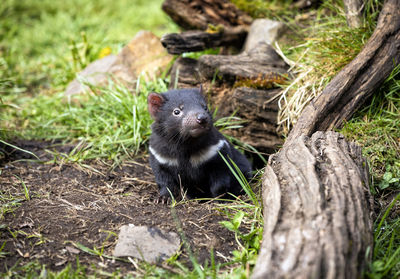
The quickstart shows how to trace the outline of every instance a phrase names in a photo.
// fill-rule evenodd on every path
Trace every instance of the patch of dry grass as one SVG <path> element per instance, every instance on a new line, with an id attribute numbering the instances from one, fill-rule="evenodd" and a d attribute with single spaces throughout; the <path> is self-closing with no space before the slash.
<path id="1" fill-rule="evenodd" d="M 324 5 L 321 9 L 314 13 L 309 14 L 306 24 L 311 24 L 306 28 L 300 28 L 297 21 L 289 24 L 298 38 L 294 40 L 295 45 L 284 43 L 280 46 L 276 45 L 277 50 L 284 59 L 290 66 L 290 72 L 294 78 L 291 83 L 285 86 L 283 92 L 279 98 L 280 110 L 278 118 L 278 122 L 283 133 L 287 134 L 296 122 L 303 109 L 312 99 L 320 94 L 332 78 L 358 54 L 369 37 L 372 33 L 370 26 L 357 29 L 350 29 L 347 25 L 343 7 Z"/>

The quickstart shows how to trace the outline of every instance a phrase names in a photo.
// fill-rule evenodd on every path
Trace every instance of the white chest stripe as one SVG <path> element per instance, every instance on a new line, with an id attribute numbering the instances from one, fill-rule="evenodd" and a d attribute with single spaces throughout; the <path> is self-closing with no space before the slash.
<path id="1" fill-rule="evenodd" d="M 228 143 L 224 140 L 221 140 L 216 144 L 208 147 L 191 156 L 190 158 L 190 162 L 193 167 L 197 167 L 203 163 L 207 161 L 216 155 L 221 148 Z M 150 145 L 149 150 L 160 164 L 165 164 L 171 166 L 178 166 L 178 161 L 176 158 L 172 158 L 166 157 L 158 153 L 157 153 Z"/>
<path id="2" fill-rule="evenodd" d="M 196 167 L 207 161 L 216 155 L 217 153 L 223 146 L 226 142 L 225 140 L 221 140 L 216 144 L 208 147 L 203 150 L 202 150 L 196 154 L 191 156 L 190 158 L 190 162 L 193 167 Z"/>
<path id="3" fill-rule="evenodd" d="M 166 164 L 172 166 L 178 166 L 178 160 L 174 158 L 165 157 L 165 156 L 158 154 L 150 145 L 149 150 L 153 155 L 157 161 L 161 164 Z"/>

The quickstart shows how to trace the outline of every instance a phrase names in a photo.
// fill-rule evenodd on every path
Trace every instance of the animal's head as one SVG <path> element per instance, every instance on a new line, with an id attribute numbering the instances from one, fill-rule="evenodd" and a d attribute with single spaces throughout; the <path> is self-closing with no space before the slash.
<path id="1" fill-rule="evenodd" d="M 197 138 L 207 133 L 213 125 L 211 115 L 208 109 L 201 87 L 199 88 L 171 90 L 161 94 L 151 93 L 148 96 L 148 109 L 150 114 L 155 121 L 155 125 L 159 132 L 168 137 L 176 137 L 177 141 L 179 139 Z"/>

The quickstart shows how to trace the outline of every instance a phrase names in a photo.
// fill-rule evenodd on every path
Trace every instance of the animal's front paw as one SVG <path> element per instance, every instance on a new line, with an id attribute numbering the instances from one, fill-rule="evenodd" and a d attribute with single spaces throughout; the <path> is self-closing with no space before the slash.
<path id="1" fill-rule="evenodd" d="M 170 196 L 161 195 L 153 201 L 155 202 L 153 203 L 158 204 L 171 204 L 172 199 L 171 198 Z"/>

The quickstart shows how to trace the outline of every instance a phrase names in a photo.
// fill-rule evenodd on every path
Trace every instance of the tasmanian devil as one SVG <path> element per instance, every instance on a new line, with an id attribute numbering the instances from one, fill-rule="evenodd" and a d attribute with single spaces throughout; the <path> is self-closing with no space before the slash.
<path id="1" fill-rule="evenodd" d="M 215 197 L 219 196 L 228 197 L 227 192 L 238 196 L 241 192 L 242 188 L 220 155 L 225 157 L 229 163 L 231 158 L 248 180 L 251 175 L 251 166 L 246 157 L 236 150 L 218 130 L 214 127 L 212 117 L 209 111 L 201 89 L 187 89 L 171 90 L 161 94 L 153 93 L 148 94 L 148 110 L 154 121 L 152 125 L 152 134 L 150 140 L 150 162 L 160 193 L 158 201 L 165 202 L 170 198 L 170 191 L 175 197 L 180 194 L 180 189 L 184 190 L 188 198 L 194 198 Z"/>

